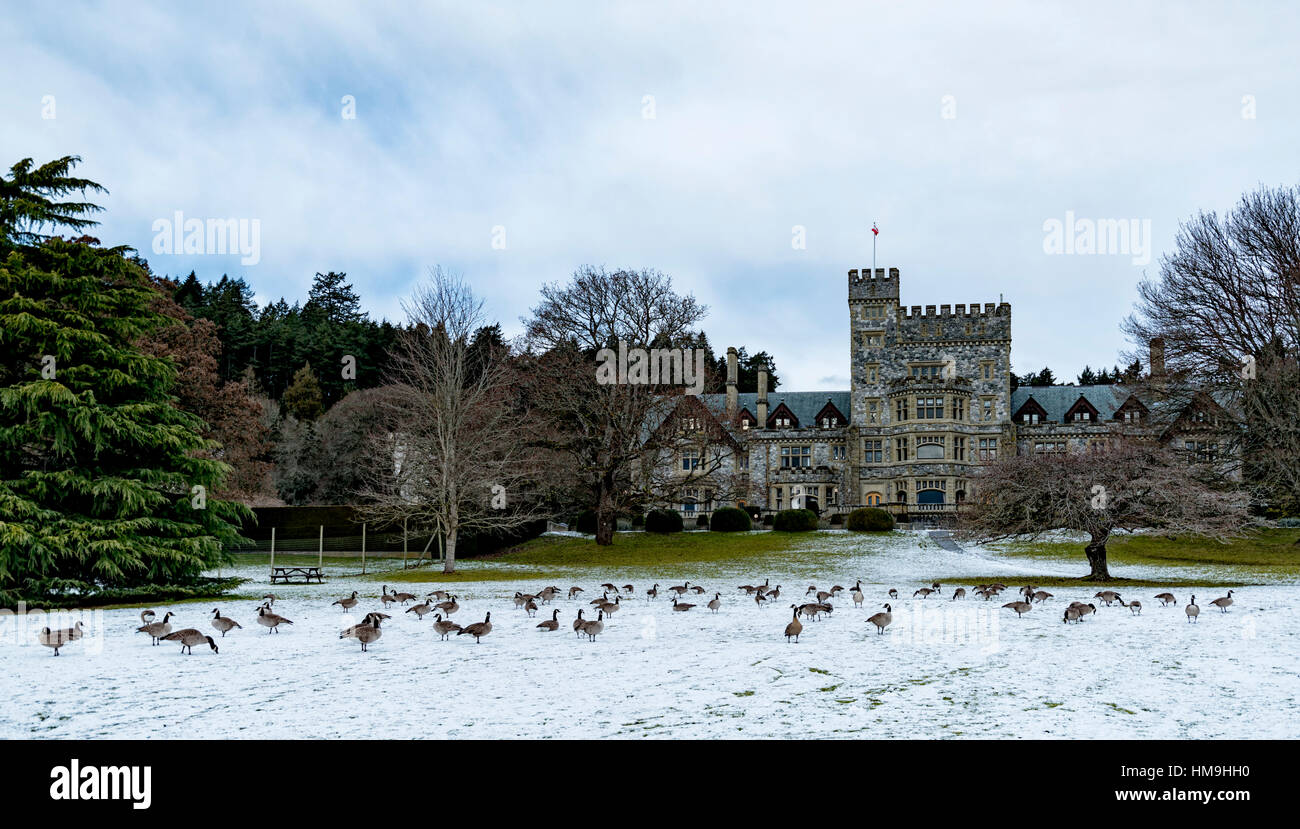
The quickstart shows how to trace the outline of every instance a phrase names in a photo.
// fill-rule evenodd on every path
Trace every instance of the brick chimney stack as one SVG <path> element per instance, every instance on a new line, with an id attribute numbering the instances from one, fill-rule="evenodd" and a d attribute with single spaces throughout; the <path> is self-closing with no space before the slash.
<path id="1" fill-rule="evenodd" d="M 726 398 L 726 413 L 729 421 L 734 420 L 738 410 L 738 353 L 736 347 L 728 347 L 727 352 Z"/>
<path id="2" fill-rule="evenodd" d="M 767 395 L 768 373 L 764 368 L 757 371 L 757 410 L 758 428 L 766 428 L 768 416 L 768 399 Z"/>

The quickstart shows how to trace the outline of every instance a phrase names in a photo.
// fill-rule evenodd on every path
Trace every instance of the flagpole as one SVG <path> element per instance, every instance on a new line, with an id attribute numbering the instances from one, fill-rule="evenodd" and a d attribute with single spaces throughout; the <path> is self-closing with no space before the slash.
<path id="1" fill-rule="evenodd" d="M 872 232 L 873 234 L 873 260 L 872 275 L 874 279 L 876 269 L 876 243 L 878 235 L 878 229 L 876 223 L 873 222 Z"/>

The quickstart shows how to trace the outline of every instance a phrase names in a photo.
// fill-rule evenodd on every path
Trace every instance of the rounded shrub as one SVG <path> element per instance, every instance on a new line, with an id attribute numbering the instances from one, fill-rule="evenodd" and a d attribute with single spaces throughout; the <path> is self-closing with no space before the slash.
<path id="1" fill-rule="evenodd" d="M 635 529 L 642 529 L 645 525 L 645 518 L 644 514 L 638 513 L 631 518 L 631 526 Z"/>
<path id="2" fill-rule="evenodd" d="M 695 524 L 697 528 L 709 529 L 710 521 L 707 515 L 702 514 L 697 517 Z"/>
<path id="3" fill-rule="evenodd" d="M 795 532 L 801 532 L 815 530 L 818 526 L 818 517 L 813 511 L 804 509 L 792 509 L 778 512 L 773 523 L 773 529 L 778 531 Z"/>
<path id="4" fill-rule="evenodd" d="M 841 513 L 834 513 L 830 519 L 830 524 L 833 526 L 841 526 L 844 522 L 844 515 Z"/>
<path id="5" fill-rule="evenodd" d="M 773 516 L 771 513 L 763 515 L 762 522 L 765 526 L 769 526 L 769 527 L 773 525 Z"/>
<path id="6" fill-rule="evenodd" d="M 724 507 L 714 511 L 710 527 L 713 532 L 738 532 L 749 531 L 752 527 L 752 521 L 750 515 L 742 509 L 734 507 Z"/>
<path id="7" fill-rule="evenodd" d="M 665 533 L 682 532 L 684 526 L 682 516 L 677 512 L 672 510 L 657 509 L 649 511 L 645 519 L 645 528 L 647 532 Z"/>
<path id="8" fill-rule="evenodd" d="M 574 527 L 577 532 L 588 534 L 595 534 L 597 530 L 597 514 L 595 510 L 588 509 L 580 512 L 576 517 L 574 523 Z"/>
<path id="9" fill-rule="evenodd" d="M 885 510 L 872 507 L 866 507 L 854 510 L 848 516 L 846 524 L 847 529 L 853 531 L 869 531 L 873 532 L 888 531 L 894 529 L 895 523 L 893 516 Z"/>

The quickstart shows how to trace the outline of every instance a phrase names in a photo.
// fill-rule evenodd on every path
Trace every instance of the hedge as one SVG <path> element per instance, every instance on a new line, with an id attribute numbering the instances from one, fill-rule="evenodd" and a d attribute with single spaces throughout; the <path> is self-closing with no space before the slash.
<path id="1" fill-rule="evenodd" d="M 801 532 L 815 530 L 818 526 L 818 517 L 813 511 L 804 509 L 779 511 L 776 516 L 773 523 L 773 529 L 778 531 Z"/>
<path id="2" fill-rule="evenodd" d="M 847 529 L 853 531 L 889 531 L 894 529 L 895 523 L 893 516 L 885 510 L 872 507 L 854 509 L 848 516 L 846 523 Z"/>
<path id="3" fill-rule="evenodd" d="M 594 535 L 597 531 L 597 514 L 594 510 L 588 509 L 581 512 L 575 517 L 574 528 L 577 532 Z"/>
<path id="4" fill-rule="evenodd" d="M 656 509 L 651 511 L 646 515 L 645 528 L 647 532 L 665 533 L 682 532 L 684 526 L 682 517 L 678 512 L 671 510 Z"/>
<path id="5" fill-rule="evenodd" d="M 752 522 L 749 514 L 743 510 L 735 507 L 724 507 L 714 511 L 710 527 L 713 532 L 740 532 L 752 530 Z"/>

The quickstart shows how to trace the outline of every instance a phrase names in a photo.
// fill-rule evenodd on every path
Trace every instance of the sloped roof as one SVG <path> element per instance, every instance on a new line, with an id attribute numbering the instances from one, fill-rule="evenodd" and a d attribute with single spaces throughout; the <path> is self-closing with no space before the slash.
<path id="1" fill-rule="evenodd" d="M 1075 403 L 1081 395 L 1098 411 L 1099 420 L 1111 420 L 1115 412 L 1136 391 L 1132 387 L 1119 384 L 1111 385 L 1069 386 L 1021 386 L 1014 390 L 1011 397 L 1011 413 L 1016 413 L 1031 396 L 1047 412 L 1046 421 L 1062 422 L 1066 413 Z"/>
<path id="2" fill-rule="evenodd" d="M 783 402 L 793 412 L 801 427 L 814 426 L 816 417 L 829 399 L 847 420 L 851 417 L 851 392 L 846 391 L 768 392 L 769 415 Z M 699 396 L 702 402 L 721 419 L 726 417 L 726 394 L 706 394 Z M 746 409 L 757 417 L 757 393 L 740 393 L 738 397 L 738 411 Z"/>

